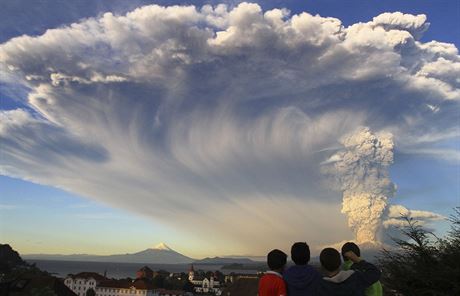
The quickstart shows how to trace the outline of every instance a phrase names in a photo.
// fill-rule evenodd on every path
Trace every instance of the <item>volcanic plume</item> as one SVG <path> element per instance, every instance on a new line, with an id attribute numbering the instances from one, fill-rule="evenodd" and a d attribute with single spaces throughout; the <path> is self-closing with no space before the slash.
<path id="1" fill-rule="evenodd" d="M 340 141 L 344 149 L 332 155 L 324 165 L 324 171 L 334 177 L 337 186 L 343 193 L 342 213 L 348 214 L 348 224 L 354 232 L 358 243 L 375 243 L 379 241 L 377 235 L 382 222 L 382 216 L 387 206 L 387 200 L 393 196 L 395 191 L 395 186 L 389 178 L 388 168 L 393 162 L 393 136 L 389 133 L 372 133 L 369 128 L 362 128 L 344 137 Z"/>

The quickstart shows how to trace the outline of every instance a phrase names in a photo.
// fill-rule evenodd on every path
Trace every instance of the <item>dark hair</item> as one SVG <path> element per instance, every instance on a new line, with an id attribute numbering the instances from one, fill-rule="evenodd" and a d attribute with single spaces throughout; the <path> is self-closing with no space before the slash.
<path id="1" fill-rule="evenodd" d="M 283 268 L 286 264 L 287 260 L 287 254 L 286 254 L 280 250 L 276 249 L 270 251 L 267 256 L 267 261 L 268 265 L 271 270 L 275 270 Z"/>
<path id="2" fill-rule="evenodd" d="M 337 270 L 340 267 L 341 263 L 340 253 L 335 249 L 331 248 L 326 248 L 321 251 L 320 256 L 320 262 L 324 269 L 330 272 Z"/>
<path id="3" fill-rule="evenodd" d="M 292 245 L 291 250 L 291 257 L 295 264 L 298 265 L 305 265 L 309 262 L 310 258 L 310 250 L 308 244 L 305 242 L 297 242 Z"/>
<path id="4" fill-rule="evenodd" d="M 346 259 L 344 255 L 346 252 L 351 251 L 357 255 L 359 258 L 360 254 L 360 251 L 359 246 L 352 242 L 347 242 L 342 246 L 341 251 L 342 257 L 343 257 L 345 261 Z"/>

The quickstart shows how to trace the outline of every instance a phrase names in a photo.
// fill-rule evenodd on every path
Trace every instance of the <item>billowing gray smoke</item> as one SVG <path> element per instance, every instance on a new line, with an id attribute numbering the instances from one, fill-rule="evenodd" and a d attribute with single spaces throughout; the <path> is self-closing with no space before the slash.
<path id="1" fill-rule="evenodd" d="M 347 214 L 349 227 L 354 230 L 357 243 L 375 243 L 379 240 L 377 236 L 378 231 L 382 224 L 382 216 L 387 206 L 387 200 L 394 195 L 395 190 L 395 186 L 389 178 L 388 169 L 393 162 L 393 136 L 389 133 L 381 133 L 373 134 L 369 128 L 361 128 L 355 132 L 342 138 L 340 142 L 345 146 L 343 150 L 331 156 L 328 161 L 324 163 L 324 172 L 331 175 L 335 180 L 335 184 L 343 193 L 342 213 Z"/>

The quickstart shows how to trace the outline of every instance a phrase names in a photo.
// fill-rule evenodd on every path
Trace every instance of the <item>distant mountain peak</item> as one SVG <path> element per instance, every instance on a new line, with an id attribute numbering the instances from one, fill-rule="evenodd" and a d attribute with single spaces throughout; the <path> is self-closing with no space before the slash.
<path id="1" fill-rule="evenodd" d="M 159 250 L 173 251 L 169 246 L 162 242 L 158 244 L 152 249 Z"/>

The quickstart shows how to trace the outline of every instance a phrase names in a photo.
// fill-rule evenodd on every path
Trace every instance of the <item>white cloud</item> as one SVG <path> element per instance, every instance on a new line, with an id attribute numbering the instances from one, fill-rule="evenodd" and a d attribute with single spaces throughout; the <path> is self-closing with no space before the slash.
<path id="1" fill-rule="evenodd" d="M 395 12 L 393 13 L 383 13 L 378 16 L 373 18 L 372 24 L 375 26 L 379 26 L 383 27 L 386 31 L 395 30 L 401 31 L 404 30 L 409 32 L 415 39 L 419 39 L 422 35 L 428 28 L 430 24 L 426 22 L 427 20 L 426 15 L 422 14 L 418 15 L 404 14 L 400 12 Z"/>
<path id="2" fill-rule="evenodd" d="M 455 163 L 460 163 L 460 151 L 456 149 L 440 148 L 422 148 L 420 149 L 409 149 L 401 150 L 402 152 L 414 155 L 419 155 L 431 157 L 438 159 L 449 161 L 451 161 Z"/>
<path id="3" fill-rule="evenodd" d="M 321 164 L 337 162 L 335 155 L 340 139 L 360 126 L 368 126 L 373 133 L 392 132 L 396 143 L 402 143 L 412 135 L 436 134 L 454 128 L 460 96 L 457 66 L 460 60 L 456 46 L 435 41 L 422 43 L 419 36 L 428 28 L 425 17 L 396 13 L 379 15 L 370 22 L 343 27 L 339 19 L 316 16 L 305 13 L 290 16 L 287 9 L 264 11 L 256 4 L 243 3 L 231 10 L 224 5 L 198 9 L 192 6 L 144 6 L 122 16 L 108 13 L 57 29 L 52 29 L 38 37 L 22 36 L 0 45 L 0 65 L 7 73 L 5 83 L 15 83 L 31 90 L 25 102 L 32 110 L 1 111 L 0 134 L 2 145 L 1 173 L 63 188 L 91 199 L 147 216 L 158 221 L 198 235 L 205 228 L 211 236 L 219 237 L 223 252 L 230 241 L 239 246 L 242 252 L 253 252 L 254 241 L 260 242 L 259 251 L 279 237 L 290 238 L 295 236 L 291 229 L 305 229 L 305 238 L 320 244 L 345 239 L 340 233 L 328 236 L 309 227 L 313 221 L 323 221 L 320 229 L 343 229 L 343 216 L 328 220 L 323 218 L 337 216 L 340 194 L 327 188 L 320 170 Z M 244 223 L 253 227 L 235 233 L 233 223 Z M 425 149 L 426 141 L 411 141 L 411 148 Z M 273 233 L 267 238 L 265 225 L 272 225 Z M 288 215 L 302 208 L 302 215 Z M 310 217 L 305 225 L 301 217 Z M 426 106 L 437 106 L 435 112 Z"/>
<path id="4" fill-rule="evenodd" d="M 387 228 L 390 227 L 400 227 L 407 226 L 407 222 L 405 219 L 405 217 L 410 219 L 411 218 L 419 222 L 418 223 L 423 225 L 432 222 L 445 219 L 447 218 L 443 216 L 429 211 L 410 210 L 403 206 L 399 205 L 392 205 L 388 207 L 387 215 L 387 219 L 383 221 L 383 226 Z"/>

